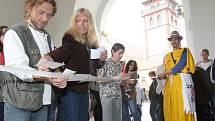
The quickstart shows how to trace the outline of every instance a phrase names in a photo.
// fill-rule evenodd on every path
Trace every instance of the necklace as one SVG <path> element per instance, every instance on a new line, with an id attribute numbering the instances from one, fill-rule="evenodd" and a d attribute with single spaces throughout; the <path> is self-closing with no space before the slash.
<path id="1" fill-rule="evenodd" d="M 39 32 L 44 33 L 44 30 L 40 30 L 38 29 L 29 22 L 27 22 L 29 26 L 30 26 L 35 30 Z"/>

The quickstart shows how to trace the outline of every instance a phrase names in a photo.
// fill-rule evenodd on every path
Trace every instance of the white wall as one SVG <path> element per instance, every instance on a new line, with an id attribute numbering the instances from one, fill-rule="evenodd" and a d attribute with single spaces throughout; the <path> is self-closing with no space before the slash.
<path id="1" fill-rule="evenodd" d="M 99 14 L 100 15 L 99 13 L 103 10 L 101 9 L 105 6 L 102 6 L 102 3 L 105 1 L 109 1 L 107 0 L 77 0 L 74 7 L 74 10 L 77 10 L 79 8 L 88 8 L 93 15 L 94 19 L 95 19 L 96 23 L 96 24 L 100 24 L 96 22 L 99 22 L 98 19 L 99 16 L 100 18 Z"/>
<path id="2" fill-rule="evenodd" d="M 193 38 L 195 47 L 196 59 L 198 60 L 200 59 L 199 54 L 199 53 L 202 48 L 206 48 L 209 49 L 210 53 L 211 56 L 209 57 L 214 58 L 215 56 L 215 17 L 215 9 L 214 4 L 215 6 L 215 0 L 190 0 L 191 14 L 192 20 L 191 24 L 193 29 Z"/>
<path id="3" fill-rule="evenodd" d="M 70 19 L 71 15 L 72 15 L 75 2 L 75 0 L 57 0 L 57 12 L 55 16 L 51 20 L 46 29 L 51 35 L 53 39 L 56 46 L 62 45 L 61 44 L 61 39 L 64 33 L 68 28 L 69 27 Z M 0 25 L 11 25 L 22 22 L 24 19 L 24 0 L 0 0 Z"/>
<path id="4" fill-rule="evenodd" d="M 50 33 L 53 38 L 54 42 L 54 43 L 58 48 L 61 44 L 63 35 L 65 32 L 69 27 L 70 23 L 70 19 L 72 15 L 75 3 L 75 0 L 56 0 L 57 2 L 57 12 L 56 14 L 50 22 L 47 27 L 47 31 Z"/>
<path id="5" fill-rule="evenodd" d="M 11 25 L 23 20 L 24 16 L 24 0 L 0 0 L 0 25 Z"/>
<path id="6" fill-rule="evenodd" d="M 191 24 L 192 24 L 191 12 L 190 7 L 190 0 L 182 0 L 183 5 L 184 17 L 185 25 L 186 33 L 187 47 L 189 47 L 194 57 L 195 57 L 196 53 L 195 55 L 196 51 L 195 53 L 195 47 L 193 37 L 193 28 Z"/>

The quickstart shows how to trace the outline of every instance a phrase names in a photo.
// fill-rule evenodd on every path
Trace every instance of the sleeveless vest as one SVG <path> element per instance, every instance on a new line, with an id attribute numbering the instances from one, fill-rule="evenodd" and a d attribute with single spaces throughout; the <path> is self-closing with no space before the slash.
<path id="1" fill-rule="evenodd" d="M 3 73 L 4 82 L 3 91 L 3 100 L 15 107 L 26 110 L 31 111 L 35 111 L 41 108 L 43 104 L 42 100 L 44 91 L 44 82 L 34 81 L 36 80 L 31 79 L 21 80 L 14 75 L 6 72 L 0 72 Z M 14 30 L 18 35 L 21 40 L 24 47 L 25 51 L 29 58 L 29 66 L 33 68 L 37 68 L 35 66 L 38 62 L 41 56 L 39 48 L 36 43 L 30 30 L 26 24 L 22 23 L 23 24 L 18 24 L 11 27 L 9 28 Z M 48 34 L 47 41 L 48 39 L 49 48 L 51 51 L 51 39 L 48 33 L 46 32 L 44 33 Z"/>

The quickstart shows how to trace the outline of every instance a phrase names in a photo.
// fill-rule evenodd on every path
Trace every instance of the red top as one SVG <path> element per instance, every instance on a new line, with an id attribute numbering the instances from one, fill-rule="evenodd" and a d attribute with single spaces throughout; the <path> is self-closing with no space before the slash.
<path id="1" fill-rule="evenodd" d="M 4 65 L 4 56 L 3 52 L 0 52 L 0 65 Z"/>

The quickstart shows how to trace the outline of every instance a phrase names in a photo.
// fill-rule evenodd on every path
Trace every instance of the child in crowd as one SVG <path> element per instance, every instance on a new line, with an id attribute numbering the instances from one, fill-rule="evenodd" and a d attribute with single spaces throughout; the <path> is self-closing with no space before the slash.
<path id="1" fill-rule="evenodd" d="M 118 43 L 115 43 L 112 47 L 111 52 L 112 56 L 105 61 L 105 65 L 100 69 L 99 68 L 98 75 L 100 77 L 112 77 L 112 79 L 103 83 L 100 84 L 100 95 L 103 113 L 103 121 L 121 121 L 122 119 L 122 100 L 120 83 L 121 79 L 122 65 L 124 64 L 120 63 L 120 61 L 123 56 L 125 48 L 122 44 Z"/>
<path id="2" fill-rule="evenodd" d="M 138 65 L 137 67 L 137 62 L 134 60 L 129 60 L 126 65 L 125 68 L 125 73 L 126 75 L 125 80 L 123 80 L 121 84 L 122 90 L 122 101 L 123 108 L 122 113 L 123 111 L 123 121 L 131 121 L 130 115 L 129 114 L 129 110 L 134 120 L 135 121 L 141 121 L 140 115 L 137 108 L 136 99 L 136 92 L 135 87 L 139 77 L 137 73 Z"/>

